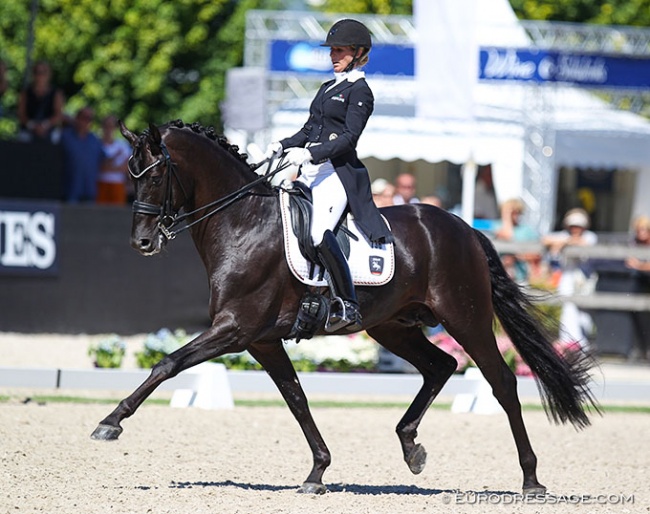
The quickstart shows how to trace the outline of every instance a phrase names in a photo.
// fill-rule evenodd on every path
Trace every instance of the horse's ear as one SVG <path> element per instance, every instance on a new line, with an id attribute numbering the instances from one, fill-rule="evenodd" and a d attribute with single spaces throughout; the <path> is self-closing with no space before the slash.
<path id="1" fill-rule="evenodd" d="M 149 128 L 150 138 L 151 142 L 156 144 L 159 145 L 162 141 L 161 135 L 159 130 L 157 126 L 151 123 L 149 123 Z"/>
<path id="2" fill-rule="evenodd" d="M 118 121 L 121 133 L 129 143 L 133 146 L 136 140 L 137 140 L 137 136 L 127 128 L 121 120 Z"/>

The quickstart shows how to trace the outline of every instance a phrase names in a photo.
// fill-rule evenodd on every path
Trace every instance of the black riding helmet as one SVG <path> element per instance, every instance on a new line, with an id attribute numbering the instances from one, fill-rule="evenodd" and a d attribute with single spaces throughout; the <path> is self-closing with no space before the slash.
<path id="1" fill-rule="evenodd" d="M 362 23 L 352 19 L 344 19 L 335 23 L 330 29 L 327 35 L 326 40 L 321 46 L 330 47 L 351 47 L 355 49 L 364 48 L 363 56 L 369 52 L 372 46 L 372 42 L 370 33 L 367 27 Z M 349 66 L 347 71 L 352 68 L 358 59 L 356 57 Z"/>

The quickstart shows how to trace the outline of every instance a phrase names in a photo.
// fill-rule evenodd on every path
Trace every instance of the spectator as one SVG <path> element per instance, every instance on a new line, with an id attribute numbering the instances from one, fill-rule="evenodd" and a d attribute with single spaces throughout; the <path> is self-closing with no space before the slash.
<path id="1" fill-rule="evenodd" d="M 102 122 L 102 140 L 103 150 L 106 156 L 101 165 L 97 189 L 97 203 L 102 204 L 106 204 L 123 205 L 127 203 L 127 182 L 128 170 L 127 166 L 128 160 L 131 154 L 131 148 L 125 140 L 120 138 L 116 140 L 115 135 L 117 128 L 117 118 L 112 115 L 108 115 Z"/>
<path id="2" fill-rule="evenodd" d="M 105 157 L 101 141 L 91 130 L 91 125 L 94 118 L 94 111 L 88 107 L 84 107 L 77 112 L 71 126 L 65 128 L 62 134 L 61 141 L 64 153 L 64 192 L 65 200 L 72 203 L 85 201 L 90 202 L 96 201 L 97 191 L 97 184 L 100 166 Z"/>
<path id="3" fill-rule="evenodd" d="M 503 203 L 501 207 L 501 220 L 495 224 L 495 237 L 497 240 L 510 242 L 525 243 L 535 242 L 539 240 L 539 235 L 533 227 L 521 221 L 524 210 L 524 205 L 522 201 L 518 199 L 510 199 Z M 538 254 L 524 253 L 505 253 L 501 255 L 502 261 L 511 278 L 518 282 L 527 282 L 529 278 L 529 262 L 533 263 L 537 261 Z"/>
<path id="4" fill-rule="evenodd" d="M 377 207 L 385 207 L 394 205 L 393 200 L 395 192 L 395 187 L 386 180 L 382 178 L 378 178 L 371 183 L 371 188 L 373 200 Z"/>
<path id="5" fill-rule="evenodd" d="M 474 217 L 477 219 L 484 219 L 493 220 L 499 218 L 498 207 L 493 183 L 492 170 L 490 165 L 479 166 L 476 179 L 474 209 Z"/>
<path id="6" fill-rule="evenodd" d="M 637 246 L 645 246 L 650 245 L 650 218 L 647 216 L 639 216 L 634 220 L 633 225 L 634 235 L 633 244 Z M 634 257 L 630 257 L 625 260 L 626 267 L 640 271 L 650 271 L 650 261 L 643 261 Z"/>
<path id="7" fill-rule="evenodd" d="M 50 65 L 45 61 L 39 61 L 34 65 L 32 82 L 24 89 L 20 93 L 18 105 L 18 120 L 20 125 L 19 140 L 26 141 L 48 141 L 56 143 L 59 139 L 61 126 L 63 119 L 64 96 L 61 90 L 51 84 L 52 73 Z"/>
<path id="8" fill-rule="evenodd" d="M 564 230 L 548 234 L 542 239 L 542 243 L 548 248 L 551 260 L 554 266 L 559 266 L 561 270 L 561 275 L 558 286 L 558 293 L 563 296 L 570 296 L 578 292 L 590 273 L 581 260 L 573 258 L 562 260 L 561 251 L 567 246 L 591 246 L 597 244 L 597 235 L 588 229 L 590 223 L 588 214 L 584 209 L 576 208 L 568 211 L 563 218 Z M 589 315 L 579 310 L 573 302 L 564 302 L 562 307 L 560 339 L 571 341 L 577 341 L 584 345 L 587 337 L 591 332 L 593 326 Z"/>
<path id="9" fill-rule="evenodd" d="M 430 195 L 423 197 L 420 201 L 421 203 L 436 206 L 436 207 L 443 208 L 443 203 L 441 199 L 437 196 L 435 195 Z"/>
<path id="10" fill-rule="evenodd" d="M 393 202 L 396 205 L 401 205 L 411 203 L 418 203 L 419 199 L 415 197 L 416 189 L 416 180 L 415 176 L 409 173 L 402 173 L 397 176 L 395 183 L 395 188 L 396 194 L 394 195 Z"/>

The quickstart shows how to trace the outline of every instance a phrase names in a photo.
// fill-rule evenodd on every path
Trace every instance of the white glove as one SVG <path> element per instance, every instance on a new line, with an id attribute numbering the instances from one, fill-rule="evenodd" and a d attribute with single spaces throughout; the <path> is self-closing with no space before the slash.
<path id="1" fill-rule="evenodd" d="M 287 152 L 287 159 L 289 163 L 295 166 L 299 167 L 311 161 L 312 160 L 312 156 L 308 149 L 304 148 L 297 147 L 295 148 L 290 148 Z"/>
<path id="2" fill-rule="evenodd" d="M 283 148 L 281 142 L 273 142 L 268 145 L 263 157 L 266 159 L 277 158 L 282 154 Z"/>

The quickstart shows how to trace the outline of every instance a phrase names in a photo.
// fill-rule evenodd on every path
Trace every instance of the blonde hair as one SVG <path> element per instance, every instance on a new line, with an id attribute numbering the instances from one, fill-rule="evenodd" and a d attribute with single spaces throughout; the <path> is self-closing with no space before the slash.
<path id="1" fill-rule="evenodd" d="M 507 207 L 511 207 L 511 210 L 523 213 L 525 208 L 524 204 L 521 200 L 517 198 L 513 198 L 513 199 L 506 200 L 501 206 L 501 210 L 503 210 Z"/>
<path id="2" fill-rule="evenodd" d="M 369 61 L 369 56 L 370 50 L 369 50 L 360 58 L 359 59 L 357 65 L 358 68 L 360 68 L 366 65 Z"/>
<path id="3" fill-rule="evenodd" d="M 649 217 L 645 215 L 639 215 L 634 221 L 632 226 L 635 231 L 642 229 L 650 230 L 650 217 Z"/>

